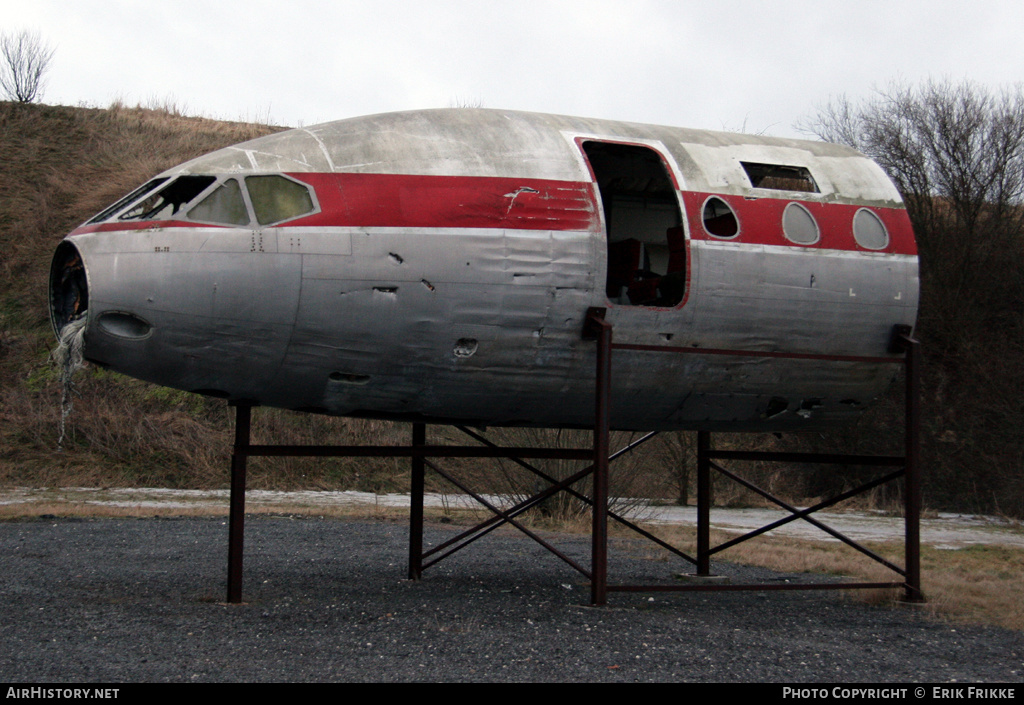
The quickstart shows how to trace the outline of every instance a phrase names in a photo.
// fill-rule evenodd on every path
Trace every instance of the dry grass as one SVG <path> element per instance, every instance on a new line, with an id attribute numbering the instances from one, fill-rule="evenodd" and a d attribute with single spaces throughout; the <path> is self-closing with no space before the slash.
<path id="1" fill-rule="evenodd" d="M 60 392 L 52 370 L 44 363 L 22 383 L 0 389 L 0 486 L 87 487 L 117 486 L 209 489 L 226 488 L 229 481 L 229 457 L 233 436 L 233 411 L 220 401 L 155 386 L 94 368 L 78 374 L 75 404 L 67 422 L 68 435 L 62 452 L 57 450 Z M 251 489 L 349 489 L 382 493 L 408 490 L 407 464 L 392 458 L 370 459 L 252 458 L 249 464 Z M 256 410 L 253 443 L 312 444 L 408 443 L 408 434 L 402 426 L 378 421 L 332 418 L 272 409 Z"/>
<path id="2" fill-rule="evenodd" d="M 975 546 L 954 551 L 931 549 L 924 549 L 922 557 L 923 586 L 937 613 L 965 622 L 993 624 L 1024 632 L 1024 588 L 1021 583 L 1024 572 L 1024 549 L 996 546 Z"/>
<path id="3" fill-rule="evenodd" d="M 71 419 L 73 437 L 65 452 L 57 454 L 55 430 L 59 414 L 59 382 L 47 359 L 55 343 L 48 321 L 47 288 L 50 258 L 57 243 L 74 227 L 159 172 L 195 156 L 280 129 L 264 125 L 225 122 L 187 117 L 173 104 L 131 108 L 117 103 L 107 110 L 0 103 L 0 142 L 4 150 L 0 173 L 0 345 L 0 484 L 170 483 L 172 487 L 202 469 L 220 465 L 227 432 L 222 410 L 198 399 L 188 399 L 93 369 L 80 376 L 76 410 Z"/>
<path id="4" fill-rule="evenodd" d="M 1024 632 L 1024 549 L 1000 546 L 976 546 L 946 550 L 922 545 L 921 555 L 922 587 L 928 602 L 915 608 L 933 616 L 959 623 L 993 625 Z M 778 537 L 760 537 L 733 547 L 715 556 L 717 560 L 762 567 L 782 573 L 824 574 L 845 577 L 864 582 L 899 582 L 900 576 L 852 549 L 836 542 L 821 542 Z M 874 604 L 899 605 L 904 591 L 864 589 L 847 591 L 849 598 Z M 694 553 L 695 529 L 688 527 L 658 527 L 655 533 L 672 544 Z M 902 543 L 866 543 L 867 548 L 900 567 L 904 564 Z M 734 535 L 712 530 L 712 546 L 728 540 Z M 656 559 L 666 559 L 662 551 Z"/>

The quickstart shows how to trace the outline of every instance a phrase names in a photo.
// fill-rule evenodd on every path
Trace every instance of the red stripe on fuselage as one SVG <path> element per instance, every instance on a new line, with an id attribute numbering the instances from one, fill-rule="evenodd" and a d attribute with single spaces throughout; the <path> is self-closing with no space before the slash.
<path id="1" fill-rule="evenodd" d="M 289 223 L 289 225 L 369 227 L 411 227 L 502 228 L 524 230 L 588 231 L 596 228 L 598 222 L 596 201 L 591 183 L 550 180 L 486 177 L 363 174 L 344 173 L 336 174 L 295 173 L 288 176 L 314 186 L 323 212 Z"/>
<path id="2" fill-rule="evenodd" d="M 592 231 L 599 229 L 599 208 L 594 183 L 522 178 L 341 173 L 288 173 L 290 177 L 314 187 L 321 211 L 273 227 L 491 228 L 517 230 Z M 853 251 L 913 255 L 917 252 L 908 216 L 903 208 L 868 208 L 882 220 L 889 233 L 889 244 L 882 250 L 867 250 L 856 243 L 853 234 L 853 218 L 862 205 L 823 202 L 811 199 L 797 201 L 814 216 L 822 236 L 812 245 L 796 245 L 785 238 L 782 227 L 783 210 L 796 199 L 739 196 L 686 191 L 682 192 L 692 239 L 726 243 L 786 246 L 796 249 Z M 702 216 L 705 200 L 713 195 L 729 203 L 741 225 L 738 236 L 728 239 L 714 238 L 704 230 Z M 100 231 L 164 228 L 235 227 L 180 220 L 162 221 L 118 221 L 84 226 L 73 231 L 74 235 Z"/>

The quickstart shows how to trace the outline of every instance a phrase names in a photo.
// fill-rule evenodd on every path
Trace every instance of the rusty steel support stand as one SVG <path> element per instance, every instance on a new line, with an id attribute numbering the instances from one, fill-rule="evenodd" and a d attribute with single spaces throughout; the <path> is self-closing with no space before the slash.
<path id="1" fill-rule="evenodd" d="M 592 525 L 591 605 L 602 606 L 607 603 L 607 536 L 610 405 L 612 326 L 596 315 L 592 315 L 591 319 L 597 339 L 597 361 L 595 399 L 595 420 L 593 441 L 594 451 Z"/>
<path id="2" fill-rule="evenodd" d="M 423 556 L 424 489 L 425 483 L 425 460 L 422 456 L 414 455 L 411 459 L 410 522 L 409 567 L 408 576 L 409 580 L 419 580 L 422 574 Z M 426 427 L 424 423 L 412 423 L 412 443 L 413 447 L 426 445 Z"/>
<path id="3" fill-rule="evenodd" d="M 711 462 L 708 456 L 711 444 L 710 431 L 698 431 L 697 440 L 697 566 L 696 575 L 705 577 L 710 575 L 710 515 L 711 493 Z"/>
<path id="4" fill-rule="evenodd" d="M 251 415 L 252 404 L 238 402 L 233 404 L 236 408 L 235 439 L 231 463 L 231 474 L 229 524 L 227 603 L 240 603 L 242 599 L 242 581 L 246 479 L 247 454 L 250 443 Z"/>
<path id="5" fill-rule="evenodd" d="M 924 602 L 925 598 L 921 586 L 920 555 L 920 519 L 922 502 L 920 476 L 920 395 L 919 342 L 905 334 L 903 338 L 906 356 L 905 409 L 905 479 L 904 486 L 905 518 L 905 574 L 906 584 L 903 602 Z"/>

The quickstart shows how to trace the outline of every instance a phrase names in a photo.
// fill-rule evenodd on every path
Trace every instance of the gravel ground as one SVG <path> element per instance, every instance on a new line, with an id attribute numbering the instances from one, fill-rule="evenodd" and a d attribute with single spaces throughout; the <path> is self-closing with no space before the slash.
<path id="1" fill-rule="evenodd" d="M 394 522 L 263 516 L 250 516 L 246 530 L 245 604 L 224 605 L 227 529 L 224 518 L 124 519 L 75 520 L 46 517 L 0 524 L 0 680 L 18 683 L 399 681 L 634 682 L 639 681 L 833 683 L 1021 682 L 1024 675 L 1024 634 L 1000 629 L 950 626 L 912 609 L 864 606 L 835 591 L 654 594 L 612 593 L 607 608 L 588 608 L 589 589 L 581 576 L 519 534 L 496 532 L 426 572 L 422 582 L 404 581 L 408 529 Z M 646 549 L 625 541 L 616 543 L 610 559 L 612 581 L 663 582 L 685 565 L 658 560 Z M 743 582 L 784 580 L 794 576 L 718 563 L 714 570 Z M 587 538 L 558 536 L 558 546 L 587 563 Z M 427 542 L 439 542 L 456 530 L 449 525 L 427 526 Z"/>

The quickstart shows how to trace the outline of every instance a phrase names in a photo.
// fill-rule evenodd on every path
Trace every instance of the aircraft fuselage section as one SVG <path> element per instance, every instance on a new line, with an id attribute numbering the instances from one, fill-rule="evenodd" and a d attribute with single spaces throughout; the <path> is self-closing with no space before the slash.
<path id="1" fill-rule="evenodd" d="M 816 192 L 736 186 L 727 179 L 742 162 L 750 179 L 761 178 L 774 145 L 760 137 L 747 162 L 724 159 L 724 185 L 701 182 L 717 134 L 687 152 L 679 134 L 667 144 L 665 130 L 562 118 L 502 112 L 510 126 L 495 134 L 495 111 L 480 111 L 476 132 L 458 129 L 459 144 L 451 139 L 452 110 L 407 114 L 417 135 L 374 134 L 372 125 L 400 117 L 373 115 L 361 137 L 354 120 L 277 135 L 216 153 L 160 175 L 164 180 L 79 227 L 58 249 L 53 268 L 51 304 L 56 329 L 86 314 L 86 357 L 155 384 L 274 406 L 330 413 L 487 424 L 585 426 L 593 421 L 594 345 L 580 337 L 588 307 L 605 307 L 618 344 L 689 347 L 688 355 L 627 351 L 615 352 L 612 424 L 619 428 L 790 428 L 854 418 L 891 380 L 896 367 L 883 363 L 893 325 L 915 323 L 918 258 L 899 196 L 878 185 L 877 168 L 855 153 L 843 153 L 861 195 L 837 192 L 836 155 L 802 157 Z M 804 188 L 798 144 L 786 141 L 777 157 L 783 185 Z M 84 266 L 83 296 L 68 292 L 78 258 Z M 766 350 L 804 355 L 793 358 L 743 355 Z M 724 152 L 736 154 L 743 144 L 733 135 Z M 314 136 L 318 153 L 298 157 Z M 368 143 L 357 161 L 352 141 Z M 464 138 L 477 140 L 468 157 Z"/>

